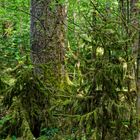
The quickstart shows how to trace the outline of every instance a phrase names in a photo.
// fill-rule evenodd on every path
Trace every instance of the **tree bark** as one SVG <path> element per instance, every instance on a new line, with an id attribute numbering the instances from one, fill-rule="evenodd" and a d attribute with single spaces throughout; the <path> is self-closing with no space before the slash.
<path id="1" fill-rule="evenodd" d="M 49 79 L 50 75 L 54 80 L 55 81 L 60 81 L 62 80 L 62 76 L 64 72 L 64 56 L 65 36 L 65 26 L 64 24 L 66 16 L 65 11 L 65 7 L 57 1 L 53 0 L 39 0 L 41 1 L 35 0 L 31 0 L 31 24 L 30 28 L 31 38 L 31 55 L 33 63 L 36 65 L 35 68 L 36 73 L 40 73 L 42 70 L 38 67 L 41 66 L 47 66 L 47 71 L 44 75 L 44 79 Z"/>
<path id="2" fill-rule="evenodd" d="M 139 25 L 139 23 L 138 16 L 140 12 L 138 7 L 137 6 L 138 0 L 131 0 L 130 2 L 131 10 L 130 8 L 131 12 L 130 10 L 131 17 L 130 18 L 131 20 L 131 24 L 138 29 L 135 30 L 136 34 L 135 38 L 132 48 L 133 46 L 132 51 L 133 49 L 133 55 L 137 58 L 136 63 L 137 63 L 136 72 L 136 78 L 137 94 L 137 109 L 138 125 L 139 128 L 140 124 L 140 32 L 138 31 Z M 140 133 L 138 133 L 137 140 L 140 140 Z M 132 30 L 131 33 L 133 32 Z"/>
<path id="3" fill-rule="evenodd" d="M 55 87 L 60 86 L 63 79 L 64 73 L 64 60 L 65 32 L 65 26 L 64 24 L 66 16 L 65 11 L 65 7 L 56 0 L 31 0 L 31 12 L 30 10 L 31 18 L 30 32 L 31 40 L 31 55 L 32 61 L 34 65 L 34 71 L 36 75 L 43 76 L 44 81 Z M 39 136 L 40 129 L 41 128 L 37 129 L 39 127 L 35 127 L 32 131 L 33 135 L 37 137 Z M 33 123 L 37 125 L 35 126 L 41 126 L 41 122 L 35 117 L 36 118 L 32 118 L 33 122 Z"/>

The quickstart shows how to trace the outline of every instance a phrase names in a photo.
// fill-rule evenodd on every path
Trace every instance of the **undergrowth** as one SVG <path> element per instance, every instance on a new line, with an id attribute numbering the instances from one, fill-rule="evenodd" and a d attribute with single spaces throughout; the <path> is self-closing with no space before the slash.
<path id="1" fill-rule="evenodd" d="M 2 126 L 0 128 L 0 133 L 1 139 L 4 138 L 8 137 L 13 135 L 17 137 L 22 137 L 25 139 L 31 139 L 34 137 L 38 137 L 40 133 L 41 127 L 47 126 L 49 115 L 47 111 L 47 108 L 49 108 L 49 93 L 45 90 L 45 86 L 44 85 L 36 75 L 35 77 L 33 70 L 28 68 L 29 69 L 24 69 L 20 70 L 18 75 L 17 75 L 15 84 L 11 86 L 6 90 L 5 95 L 3 100 L 3 104 L 7 110 L 7 115 L 2 118 L 1 117 L 1 122 Z M 42 122 L 44 122 L 44 126 L 42 126 Z"/>

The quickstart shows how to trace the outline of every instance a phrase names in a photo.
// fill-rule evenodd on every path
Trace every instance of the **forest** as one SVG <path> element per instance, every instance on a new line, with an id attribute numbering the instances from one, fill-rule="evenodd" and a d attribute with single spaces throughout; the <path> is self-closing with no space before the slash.
<path id="1" fill-rule="evenodd" d="M 140 140 L 140 0 L 0 0 L 0 140 Z"/>

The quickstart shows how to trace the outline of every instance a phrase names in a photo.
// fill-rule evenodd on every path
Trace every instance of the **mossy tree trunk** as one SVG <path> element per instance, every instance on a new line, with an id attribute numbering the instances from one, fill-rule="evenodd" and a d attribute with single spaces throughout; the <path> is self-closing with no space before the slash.
<path id="1" fill-rule="evenodd" d="M 30 30 L 31 36 L 31 48 L 32 54 L 31 52 L 33 62 L 36 66 L 35 70 L 38 74 L 39 73 L 43 71 L 37 67 L 42 66 L 48 67 L 47 68 L 47 72 L 43 73 L 45 79 L 48 79 L 59 82 L 62 80 L 62 76 L 64 75 L 64 56 L 65 36 L 65 17 L 66 17 L 64 5 L 58 1 L 52 0 L 39 0 L 41 1 L 35 0 L 31 0 L 31 32 Z"/>
<path id="2" fill-rule="evenodd" d="M 60 1 L 52 0 L 39 0 L 41 1 L 35 0 L 31 0 L 31 23 L 30 27 L 31 45 L 31 55 L 32 61 L 35 67 L 34 71 L 36 75 L 43 76 L 43 80 L 47 83 L 51 84 L 52 86 L 56 88 L 60 85 L 63 80 L 64 72 L 64 60 L 65 32 L 65 20 L 66 16 L 65 11 L 65 6 L 61 3 L 58 2 Z M 33 118 L 32 122 L 36 124 L 40 124 L 40 120 L 37 120 L 37 118 Z M 35 130 L 33 130 L 33 133 L 36 133 Z"/>
<path id="3" fill-rule="evenodd" d="M 136 34 L 132 48 L 134 56 L 137 58 L 136 63 L 137 63 L 136 72 L 136 77 L 137 93 L 137 115 L 139 121 L 140 118 L 140 33 L 138 29 L 139 27 L 139 19 L 138 17 L 140 12 L 138 6 L 138 4 L 139 0 L 131 0 L 130 2 L 131 10 L 130 8 L 131 12 L 130 14 L 131 16 L 131 24 L 136 28 L 135 30 Z M 138 140 L 140 139 L 140 134 L 139 132 L 137 139 Z M 138 120 L 138 129 L 140 125 L 140 123 Z M 134 30 L 133 31 L 132 29 L 131 34 L 134 34 Z"/>

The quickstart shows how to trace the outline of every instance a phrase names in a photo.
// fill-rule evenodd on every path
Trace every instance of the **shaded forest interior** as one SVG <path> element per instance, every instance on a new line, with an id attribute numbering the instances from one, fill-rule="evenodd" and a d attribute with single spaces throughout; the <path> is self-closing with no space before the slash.
<path id="1" fill-rule="evenodd" d="M 9 0 L 1 0 L 0 3 L 0 140 L 94 140 L 140 140 L 140 136 L 139 132 L 140 126 L 140 0 Z"/>

